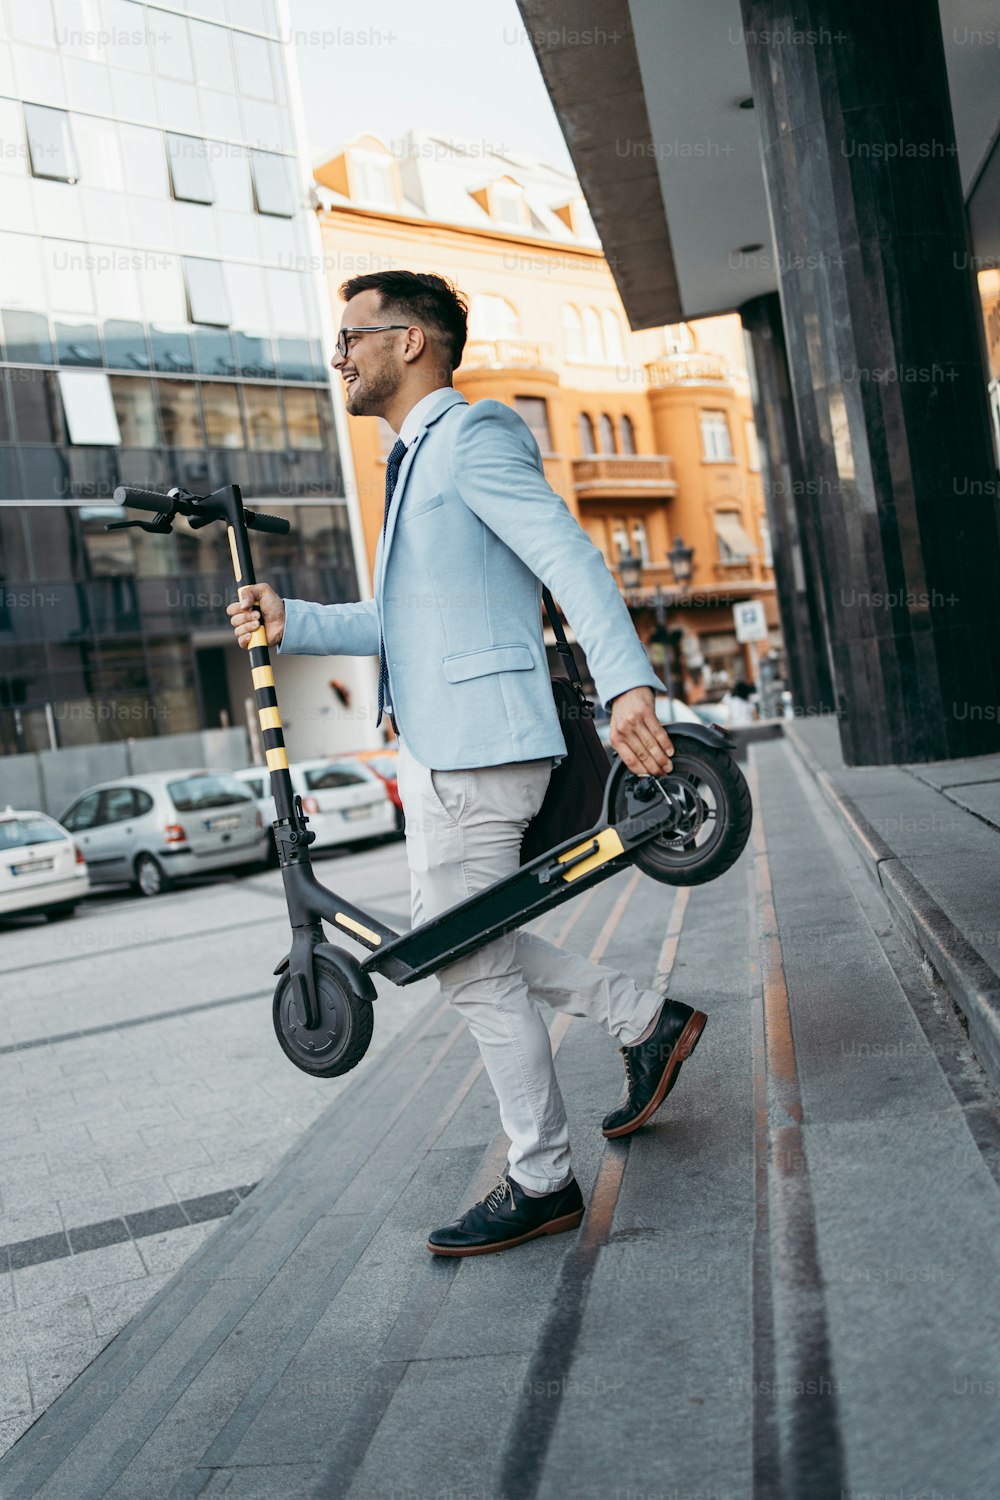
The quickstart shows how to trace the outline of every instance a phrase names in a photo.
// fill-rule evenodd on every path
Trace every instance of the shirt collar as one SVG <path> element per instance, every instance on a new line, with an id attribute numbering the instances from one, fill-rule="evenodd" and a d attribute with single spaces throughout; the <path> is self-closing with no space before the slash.
<path id="1" fill-rule="evenodd" d="M 440 387 L 421 398 L 407 413 L 402 422 L 398 435 L 408 448 L 419 431 L 428 421 L 446 393 L 450 395 L 454 393 L 454 386 Z"/>

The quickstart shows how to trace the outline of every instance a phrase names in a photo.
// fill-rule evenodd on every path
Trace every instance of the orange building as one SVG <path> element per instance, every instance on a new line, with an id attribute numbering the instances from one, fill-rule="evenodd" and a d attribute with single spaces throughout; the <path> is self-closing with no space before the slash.
<path id="1" fill-rule="evenodd" d="M 451 278 L 470 300 L 469 342 L 455 382 L 471 402 L 489 396 L 517 408 L 537 436 L 549 480 L 614 569 L 631 553 L 638 579 L 625 591 L 637 629 L 662 677 L 668 655 L 674 690 L 691 701 L 719 695 L 728 681 L 752 677 L 746 649 L 736 643 L 732 605 L 754 597 L 763 599 L 772 639 L 758 647 L 761 654 L 782 649 L 742 334 L 738 317 L 719 317 L 660 330 L 631 331 L 575 178 L 565 173 L 491 148 L 414 133 L 390 145 L 363 135 L 315 168 L 327 280 L 338 319 L 337 286 L 353 274 L 396 268 L 438 272 Z M 349 428 L 370 569 L 383 516 L 385 458 L 394 436 L 380 419 L 350 419 Z M 679 585 L 667 557 L 678 542 L 693 549 L 691 582 Z"/>

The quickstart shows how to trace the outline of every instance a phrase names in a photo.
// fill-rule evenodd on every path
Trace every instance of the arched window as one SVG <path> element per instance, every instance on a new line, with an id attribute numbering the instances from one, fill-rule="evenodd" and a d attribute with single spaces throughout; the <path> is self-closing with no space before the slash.
<path id="1" fill-rule="evenodd" d="M 628 455 L 635 455 L 637 451 L 635 439 L 634 426 L 631 419 L 626 413 L 619 418 L 621 453 Z"/>
<path id="2" fill-rule="evenodd" d="M 585 307 L 582 312 L 585 358 L 590 363 L 604 363 L 604 351 L 600 321 L 597 313 L 592 307 Z"/>
<path id="3" fill-rule="evenodd" d="M 583 330 L 579 311 L 574 305 L 566 303 L 562 307 L 562 330 L 565 358 L 570 361 L 582 361 L 584 357 Z"/>
<path id="4" fill-rule="evenodd" d="M 581 451 L 586 456 L 593 456 L 597 452 L 593 424 L 589 415 L 585 412 L 580 412 L 578 418 L 578 429 Z"/>
<path id="5" fill-rule="evenodd" d="M 601 412 L 598 419 L 598 429 L 599 449 L 601 453 L 611 454 L 615 452 L 615 440 L 614 427 L 610 415 Z"/>
<path id="6" fill-rule="evenodd" d="M 474 294 L 471 299 L 469 318 L 469 338 L 474 341 L 492 342 L 507 339 L 517 339 L 520 335 L 520 318 L 514 306 L 502 297 L 492 294 Z"/>
<path id="7" fill-rule="evenodd" d="M 616 315 L 612 310 L 604 309 L 601 314 L 604 347 L 606 356 L 609 362 L 618 363 L 624 363 L 624 353 L 620 323 Z"/>

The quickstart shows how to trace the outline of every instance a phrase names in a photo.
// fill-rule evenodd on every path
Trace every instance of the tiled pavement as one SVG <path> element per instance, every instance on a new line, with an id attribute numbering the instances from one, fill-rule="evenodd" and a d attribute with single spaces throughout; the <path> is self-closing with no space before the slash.
<path id="1" fill-rule="evenodd" d="M 330 1104 L 348 1080 L 314 1081 L 289 1065 L 278 1049 L 271 1025 L 272 969 L 287 948 L 287 923 L 279 879 L 274 873 L 245 880 L 207 881 L 151 901 L 115 892 L 98 893 L 67 923 L 50 926 L 36 919 L 0 923 L 0 1412 L 0 1452 L 4 1451 L 204 1241 L 261 1176 Z M 318 862 L 322 877 L 403 929 L 409 925 L 408 877 L 402 841 Z M 372 1055 L 382 1049 L 426 1002 L 431 986 L 427 982 L 391 992 L 377 1011 Z"/>

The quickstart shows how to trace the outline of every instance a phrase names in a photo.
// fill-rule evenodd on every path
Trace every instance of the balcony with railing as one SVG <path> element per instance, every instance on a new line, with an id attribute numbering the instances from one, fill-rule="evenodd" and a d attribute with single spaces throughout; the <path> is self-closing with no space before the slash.
<path id="1" fill-rule="evenodd" d="M 663 356 L 645 366 L 650 388 L 690 385 L 716 385 L 733 383 L 725 362 L 720 356 L 709 353 L 686 352 Z"/>
<path id="2" fill-rule="evenodd" d="M 490 341 L 473 340 L 467 343 L 463 354 L 461 370 L 482 369 L 514 369 L 521 370 L 552 368 L 551 355 L 545 346 L 519 339 L 501 339 Z"/>
<path id="3" fill-rule="evenodd" d="M 572 469 L 575 494 L 582 500 L 645 495 L 651 498 L 672 496 L 677 490 L 672 457 L 663 455 L 602 455 L 572 459 Z"/>

